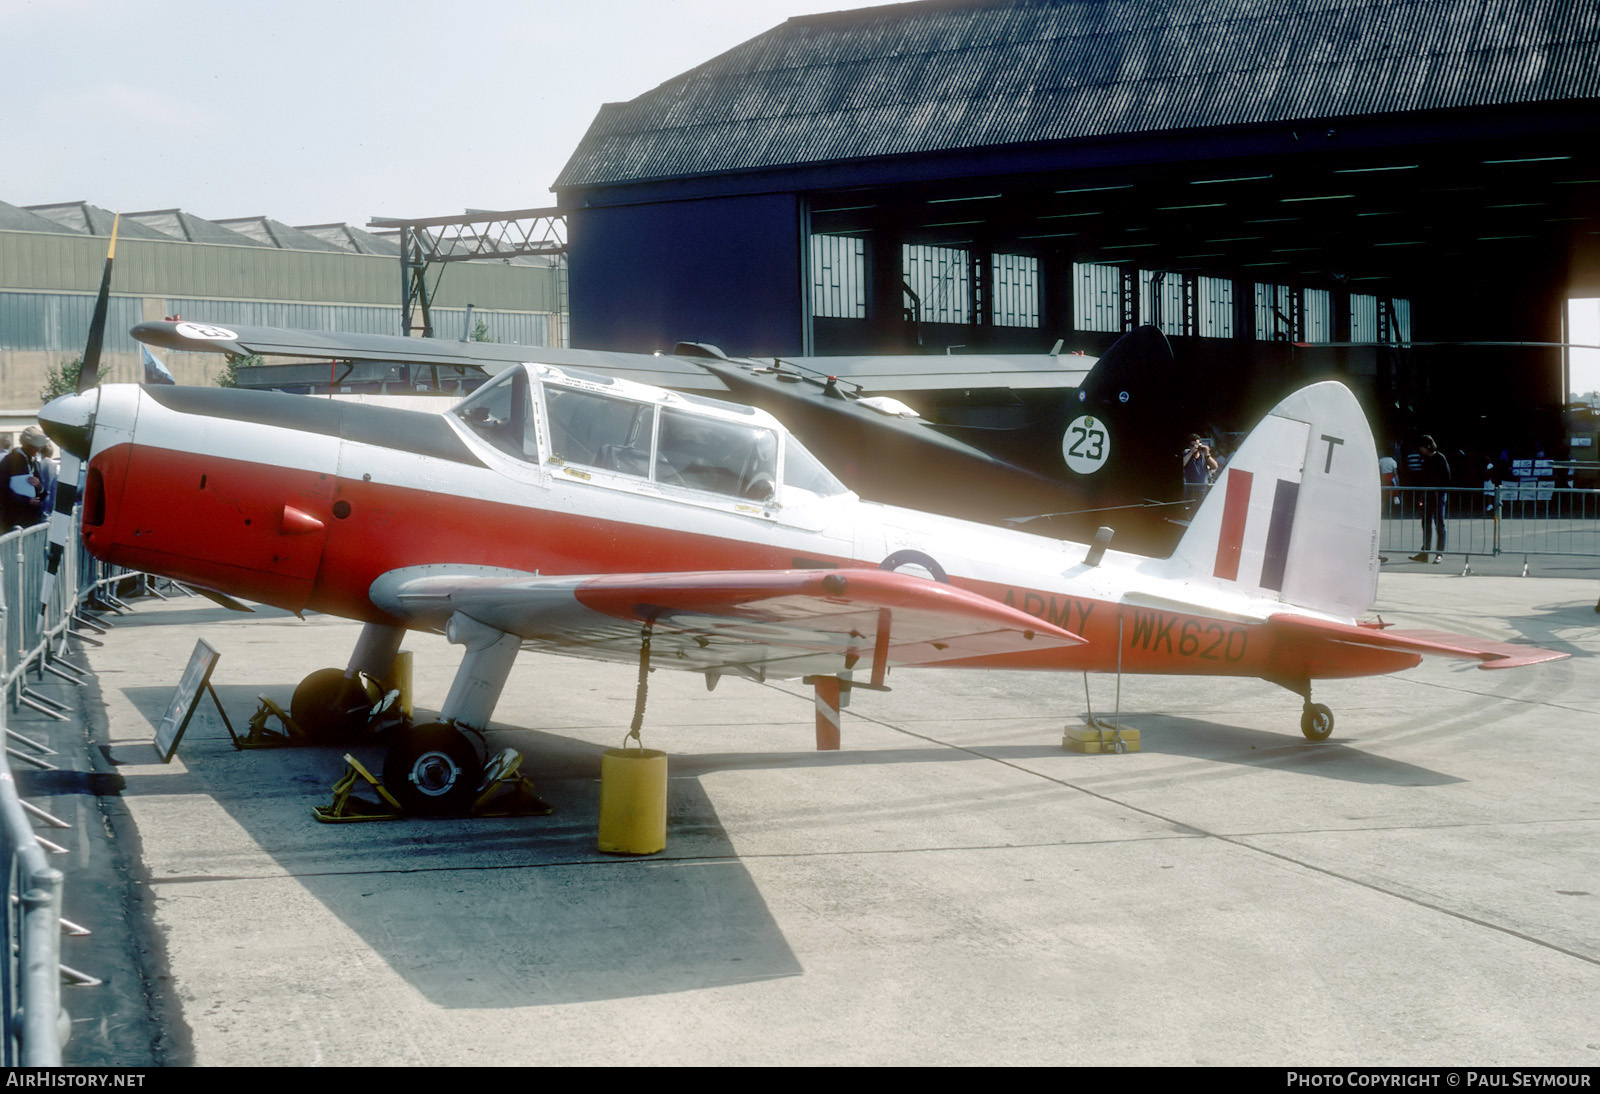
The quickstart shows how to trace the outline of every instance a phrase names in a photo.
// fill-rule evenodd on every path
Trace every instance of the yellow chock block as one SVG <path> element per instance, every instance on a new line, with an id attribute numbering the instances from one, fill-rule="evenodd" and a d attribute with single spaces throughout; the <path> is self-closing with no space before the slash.
<path id="1" fill-rule="evenodd" d="M 1088 754 L 1115 753 L 1117 733 L 1113 730 L 1085 726 L 1065 729 L 1062 742 L 1063 747 L 1069 750 Z M 1119 735 L 1128 752 L 1137 752 L 1141 750 L 1139 729 L 1123 727 Z"/>
<path id="2" fill-rule="evenodd" d="M 620 748 L 606 750 L 602 756 L 598 850 L 607 853 L 641 855 L 654 854 L 664 849 L 667 808 L 667 762 L 665 753 L 657 750 Z"/>
<path id="3" fill-rule="evenodd" d="M 399 819 L 404 813 L 403 807 L 373 775 L 353 756 L 348 753 L 344 756 L 347 766 L 346 772 L 333 787 L 333 801 L 327 806 L 313 806 L 312 812 L 315 819 L 324 823 L 340 823 Z M 363 782 L 377 794 L 380 800 L 375 802 L 355 796 L 354 792 Z"/>

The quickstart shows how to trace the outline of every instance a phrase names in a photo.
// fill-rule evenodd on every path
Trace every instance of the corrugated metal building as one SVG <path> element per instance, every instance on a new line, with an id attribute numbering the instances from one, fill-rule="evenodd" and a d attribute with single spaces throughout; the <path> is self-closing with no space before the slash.
<path id="1" fill-rule="evenodd" d="M 1600 288 L 1600 5 L 1582 0 L 925 0 L 793 19 L 627 102 L 604 106 L 555 185 L 568 218 L 574 345 L 652 351 L 691 338 L 745 354 L 970 348 L 1041 351 L 1057 341 L 1094 351 L 1137 322 L 1156 322 L 1182 342 L 1198 368 L 1244 356 L 1256 372 L 1305 368 L 1285 346 L 1297 341 L 1433 339 L 1560 339 L 1563 295 Z M 1438 397 L 1435 369 L 1461 367 L 1495 398 L 1548 403 L 1559 398 L 1559 355 L 1510 352 L 1461 364 L 1408 365 L 1380 386 L 1393 399 Z M 1342 354 L 1339 366 L 1371 375 L 1395 367 L 1369 354 Z"/>
<path id="2" fill-rule="evenodd" d="M 262 216 L 211 222 L 176 209 L 124 215 L 119 232 L 103 371 L 116 381 L 141 379 L 137 344 L 126 333 L 136 323 L 178 314 L 191 321 L 389 334 L 401 334 L 399 247 L 391 240 L 344 225 L 319 225 L 300 230 Z M 22 410 L 36 407 L 48 371 L 81 354 L 104 263 L 112 214 L 82 201 L 24 208 L 0 202 L 0 408 Z M 437 337 L 461 338 L 467 303 L 495 341 L 531 345 L 560 344 L 563 330 L 557 267 L 496 262 L 459 262 L 432 269 L 429 280 L 439 279 L 432 313 Z M 211 353 L 172 353 L 166 363 L 181 383 L 207 383 L 223 365 L 222 357 Z"/>

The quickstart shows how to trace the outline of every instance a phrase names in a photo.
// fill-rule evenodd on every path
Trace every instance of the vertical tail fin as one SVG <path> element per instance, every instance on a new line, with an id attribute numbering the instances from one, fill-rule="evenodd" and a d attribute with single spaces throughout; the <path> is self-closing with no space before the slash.
<path id="1" fill-rule="evenodd" d="M 1285 603 L 1342 616 L 1365 613 L 1376 597 L 1378 528 L 1381 494 L 1375 445 L 1364 414 L 1350 390 L 1332 380 L 1303 388 L 1281 401 L 1246 438 L 1206 498 L 1170 560 L 1173 576 L 1279 599 Z"/>

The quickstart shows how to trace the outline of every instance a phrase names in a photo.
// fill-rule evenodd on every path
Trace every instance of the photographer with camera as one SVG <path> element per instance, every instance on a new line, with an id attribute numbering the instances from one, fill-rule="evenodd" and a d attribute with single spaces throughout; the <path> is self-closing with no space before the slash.
<path id="1" fill-rule="evenodd" d="M 1191 433 L 1187 445 L 1180 457 L 1183 479 L 1185 501 L 1197 504 L 1204 496 L 1219 465 L 1211 453 L 1210 446 L 1204 442 L 1198 434 Z"/>

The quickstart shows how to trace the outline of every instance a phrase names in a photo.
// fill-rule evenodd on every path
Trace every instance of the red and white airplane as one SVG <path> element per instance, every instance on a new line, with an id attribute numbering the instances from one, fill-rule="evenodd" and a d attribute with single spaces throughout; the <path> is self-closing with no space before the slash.
<path id="1" fill-rule="evenodd" d="M 256 391 L 170 386 L 106 385 L 56 399 L 40 413 L 44 428 L 64 450 L 88 462 L 82 507 L 82 539 L 98 558 L 284 608 L 337 614 L 366 624 L 348 666 L 308 676 L 291 705 L 296 721 L 337 732 L 363 677 L 385 677 L 407 629 L 441 631 L 467 650 L 437 722 L 402 730 L 385 763 L 386 781 L 414 811 L 454 811 L 473 798 L 483 763 L 482 732 L 521 648 L 702 672 L 710 687 L 722 676 L 813 679 L 882 689 L 892 668 L 928 666 L 1261 677 L 1304 697 L 1303 733 L 1316 741 L 1332 732 L 1332 712 L 1311 700 L 1312 680 L 1396 672 L 1430 653 L 1479 660 L 1483 669 L 1528 665 L 1564 654 L 1458 636 L 1402 632 L 1356 621 L 1373 604 L 1378 576 L 1379 477 L 1373 439 L 1355 398 L 1337 382 L 1316 383 L 1281 401 L 1238 450 L 1170 558 L 1155 559 L 866 502 L 848 491 L 772 417 L 759 410 L 536 362 L 509 369 L 443 415 Z"/>

